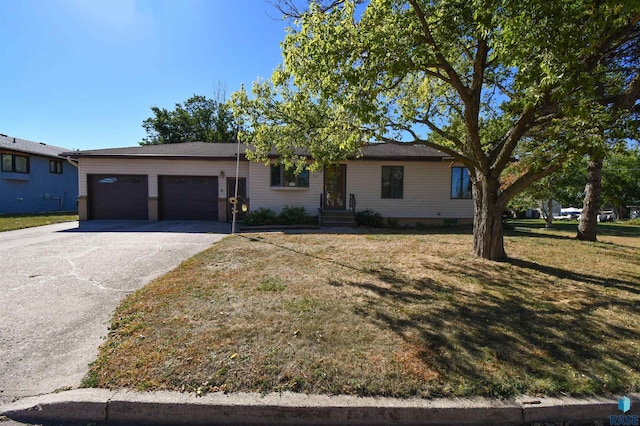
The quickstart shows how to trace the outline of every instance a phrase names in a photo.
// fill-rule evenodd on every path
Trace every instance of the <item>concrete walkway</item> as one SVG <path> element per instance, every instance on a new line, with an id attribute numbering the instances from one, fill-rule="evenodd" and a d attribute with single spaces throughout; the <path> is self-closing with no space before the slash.
<path id="1" fill-rule="evenodd" d="M 97 355 L 97 350 L 107 332 L 112 313 L 122 298 L 224 237 L 230 227 L 227 223 L 203 222 L 90 221 L 79 226 L 77 222 L 58 224 L 0 233 L 0 305 L 2 312 L 0 319 L 0 403 L 7 403 L 22 397 L 45 394 L 58 390 L 77 387 L 88 370 L 88 365 Z"/>

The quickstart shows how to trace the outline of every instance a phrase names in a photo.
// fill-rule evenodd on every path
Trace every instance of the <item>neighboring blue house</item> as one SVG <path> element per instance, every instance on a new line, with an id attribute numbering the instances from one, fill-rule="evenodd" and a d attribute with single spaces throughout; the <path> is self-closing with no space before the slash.
<path id="1" fill-rule="evenodd" d="M 0 214 L 66 211 L 77 211 L 78 181 L 78 169 L 58 155 L 69 151 L 69 149 L 53 146 L 42 143 L 29 141 L 0 134 Z"/>

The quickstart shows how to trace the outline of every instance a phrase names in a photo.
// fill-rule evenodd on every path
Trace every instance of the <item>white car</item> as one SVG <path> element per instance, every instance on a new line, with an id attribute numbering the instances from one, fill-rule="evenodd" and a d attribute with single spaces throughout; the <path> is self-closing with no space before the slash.
<path id="1" fill-rule="evenodd" d="M 567 208 L 562 208 L 560 214 L 561 215 L 554 215 L 553 218 L 556 219 L 567 219 L 574 220 L 579 219 L 582 209 L 574 208 L 571 207 Z"/>
<path id="2" fill-rule="evenodd" d="M 616 220 L 616 216 L 614 212 L 610 210 L 601 210 L 598 216 L 598 222 L 607 222 L 611 221 L 612 222 Z"/>

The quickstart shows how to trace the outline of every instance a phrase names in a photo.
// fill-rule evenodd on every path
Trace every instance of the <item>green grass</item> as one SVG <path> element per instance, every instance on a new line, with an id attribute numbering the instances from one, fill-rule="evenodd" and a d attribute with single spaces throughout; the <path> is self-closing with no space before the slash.
<path id="1" fill-rule="evenodd" d="M 612 222 L 604 222 L 598 224 L 598 236 L 619 236 L 640 237 L 640 219 L 626 220 Z M 525 219 L 523 220 L 507 220 L 507 228 L 511 228 L 515 227 L 521 230 L 542 230 L 546 223 L 541 219 Z M 560 231 L 572 236 L 577 235 L 578 220 L 554 220 L 553 227 L 548 231 Z"/>
<path id="2" fill-rule="evenodd" d="M 116 312 L 107 339 L 85 382 L 91 386 L 154 390 L 165 389 L 195 392 L 269 392 L 290 391 L 307 393 L 373 395 L 398 397 L 481 396 L 508 398 L 517 395 L 581 395 L 640 392 L 640 373 L 636 367 L 640 354 L 640 228 L 616 224 L 604 225 L 600 243 L 575 241 L 571 227 L 545 230 L 541 221 L 517 221 L 504 242 L 511 260 L 503 262 L 486 261 L 471 255 L 472 235 L 444 230 L 386 231 L 347 235 L 307 234 L 243 234 L 227 238 L 127 298 Z"/>
<path id="3" fill-rule="evenodd" d="M 53 213 L 31 214 L 7 215 L 0 215 L 0 232 L 27 228 L 63 222 L 76 221 L 78 220 L 78 215 L 66 213 Z"/>

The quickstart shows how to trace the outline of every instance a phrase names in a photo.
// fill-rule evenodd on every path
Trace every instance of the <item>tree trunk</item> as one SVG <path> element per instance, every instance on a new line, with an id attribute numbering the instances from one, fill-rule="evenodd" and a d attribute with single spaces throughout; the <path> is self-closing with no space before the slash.
<path id="1" fill-rule="evenodd" d="M 498 180 L 486 177 L 482 177 L 479 181 L 473 183 L 474 213 L 474 253 L 479 257 L 492 260 L 500 260 L 506 258 L 506 254 L 504 248 L 502 218 L 502 214 L 505 206 L 498 203 L 498 199 L 500 184 Z"/>
<path id="2" fill-rule="evenodd" d="M 582 212 L 580 219 L 576 238 L 585 241 L 597 241 L 597 222 L 601 204 L 601 189 L 602 169 L 603 165 L 602 158 L 591 155 L 588 167 L 587 183 L 585 190 L 585 195 Z"/>
<path id="3" fill-rule="evenodd" d="M 615 220 L 617 220 L 625 218 L 626 214 L 626 209 L 624 205 L 625 204 L 615 204 L 614 207 Z"/>
<path id="4" fill-rule="evenodd" d="M 545 220 L 546 220 L 545 228 L 550 229 L 553 227 L 553 199 L 549 199 L 547 202 L 547 209 L 546 216 Z"/>

